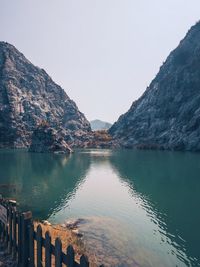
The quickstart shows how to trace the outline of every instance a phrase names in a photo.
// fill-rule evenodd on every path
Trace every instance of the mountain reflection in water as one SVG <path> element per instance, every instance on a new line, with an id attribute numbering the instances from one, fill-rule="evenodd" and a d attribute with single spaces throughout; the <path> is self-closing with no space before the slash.
<path id="1" fill-rule="evenodd" d="M 85 150 L 77 151 L 69 157 L 63 155 L 41 154 L 33 154 L 22 151 L 2 151 L 0 153 L 0 190 L 5 196 L 16 198 L 23 210 L 32 210 L 35 217 L 42 219 L 48 219 L 57 224 L 71 218 L 87 218 L 87 223 L 79 226 L 84 233 L 84 237 L 90 256 L 95 254 L 97 263 L 102 262 L 110 266 L 200 266 L 200 255 L 198 244 L 200 237 L 200 232 L 198 228 L 200 221 L 200 215 L 198 214 L 200 181 L 199 173 L 200 167 L 200 159 L 199 154 L 190 153 L 155 151 L 113 150 Z"/>
<path id="2" fill-rule="evenodd" d="M 0 190 L 6 197 L 15 198 L 20 204 L 20 208 L 23 210 L 31 210 L 36 218 L 41 219 L 48 218 L 53 213 L 62 208 L 63 203 L 66 199 L 70 198 L 75 194 L 78 187 L 83 181 L 86 172 L 90 164 L 90 159 L 79 154 L 76 157 L 63 155 L 29 153 L 24 151 L 14 151 L 1 151 L 0 156 L 0 160 L 1 164 L 0 169 Z"/>

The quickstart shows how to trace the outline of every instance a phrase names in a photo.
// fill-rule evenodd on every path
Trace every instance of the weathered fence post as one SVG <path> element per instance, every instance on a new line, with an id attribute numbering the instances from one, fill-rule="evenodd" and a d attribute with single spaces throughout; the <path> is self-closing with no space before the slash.
<path id="1" fill-rule="evenodd" d="M 8 247 L 9 238 L 8 227 L 8 221 L 5 226 L 5 242 L 6 250 Z M 9 217 L 8 202 L 9 201 L 5 201 L 5 203 L 4 204 L 7 210 L 7 219 Z"/>
<path id="2" fill-rule="evenodd" d="M 3 244 L 4 241 L 4 225 L 1 221 L 1 240 Z"/>
<path id="3" fill-rule="evenodd" d="M 0 220 L 0 239 L 2 244 L 3 242 L 3 231 L 4 227 L 3 229 L 3 224 Z M 2 204 L 2 196 L 0 193 L 0 204 Z"/>
<path id="4" fill-rule="evenodd" d="M 67 266 L 70 267 L 74 267 L 74 250 L 72 246 L 70 244 L 67 248 Z"/>
<path id="5" fill-rule="evenodd" d="M 36 238 L 37 244 L 37 267 L 42 267 L 42 230 L 41 225 L 38 225 L 37 228 Z"/>
<path id="6" fill-rule="evenodd" d="M 55 243 L 55 267 L 62 267 L 62 244 L 60 238 L 56 238 Z"/>
<path id="7" fill-rule="evenodd" d="M 9 218 L 8 216 L 9 226 L 9 230 L 8 228 L 9 234 L 9 242 L 8 253 L 11 254 L 12 252 L 12 242 L 13 244 L 12 239 L 13 239 L 12 226 L 12 218 L 13 220 L 12 212 L 12 208 L 10 204 L 9 205 L 8 210 Z"/>
<path id="8" fill-rule="evenodd" d="M 17 211 L 13 210 L 13 255 L 12 253 L 14 260 L 16 257 L 16 247 L 17 241 L 16 243 L 17 238 L 16 233 L 17 235 L 16 228 L 16 222 L 17 224 L 16 217 L 16 212 Z"/>
<path id="9" fill-rule="evenodd" d="M 10 201 L 0 198 L 1 210 L 2 215 L 0 223 L 0 240 L 8 251 L 12 256 L 15 260 L 17 255 L 18 263 L 18 267 L 35 267 L 35 257 L 37 254 L 37 267 L 43 267 L 43 246 L 45 249 L 45 267 L 52 267 L 52 255 L 55 255 L 55 267 L 62 267 L 63 262 L 68 267 L 89 267 L 89 262 L 87 256 L 82 255 L 80 259 L 80 265 L 75 260 L 75 253 L 73 248 L 70 244 L 67 248 L 66 254 L 62 252 L 62 243 L 60 238 L 56 238 L 55 242 L 55 246 L 51 244 L 51 237 L 48 231 L 45 234 L 45 238 L 42 237 L 42 230 L 41 225 L 37 225 L 37 232 L 35 233 L 34 229 L 34 225 L 32 219 L 32 212 L 19 213 L 16 208 L 16 202 L 12 200 Z M 35 239 L 37 244 L 37 251 L 35 254 Z M 104 267 L 104 265 L 99 266 Z"/>
<path id="10" fill-rule="evenodd" d="M 80 267 L 89 267 L 89 264 L 87 256 L 83 255 L 82 255 L 80 259 Z"/>
<path id="11" fill-rule="evenodd" d="M 45 267 L 51 267 L 51 237 L 48 231 L 45 233 Z"/>
<path id="12" fill-rule="evenodd" d="M 34 246 L 34 226 L 32 220 L 29 226 L 29 267 L 34 267 L 34 253 L 35 255 Z"/>
<path id="13" fill-rule="evenodd" d="M 22 253 L 21 244 L 22 243 L 21 238 L 22 221 L 22 215 L 19 213 L 17 213 L 18 231 L 17 229 L 18 233 L 18 243 L 17 241 L 18 247 L 18 266 L 20 266 L 22 257 Z"/>
<path id="14" fill-rule="evenodd" d="M 0 222 L 0 238 L 1 242 L 2 240 L 3 235 L 2 234 L 3 230 L 1 220 Z"/>
<path id="15" fill-rule="evenodd" d="M 29 227 L 31 223 L 32 215 L 33 214 L 29 211 L 30 212 L 22 213 L 22 220 L 21 225 L 22 227 L 21 236 L 22 234 L 21 238 L 22 252 L 22 257 L 21 266 L 23 267 L 27 267 L 29 263 L 29 239 L 28 241 L 29 233 Z"/>

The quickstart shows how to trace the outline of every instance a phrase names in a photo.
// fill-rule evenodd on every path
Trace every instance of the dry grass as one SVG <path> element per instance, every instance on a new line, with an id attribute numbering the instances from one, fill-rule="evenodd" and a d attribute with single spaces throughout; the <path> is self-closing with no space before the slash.
<path id="1" fill-rule="evenodd" d="M 98 130 L 100 131 L 95 131 L 94 134 L 94 136 L 97 141 L 108 142 L 112 140 L 112 137 L 109 135 L 107 130 Z"/>
<path id="2" fill-rule="evenodd" d="M 80 262 L 80 256 L 86 252 L 82 239 L 78 237 L 77 236 L 76 234 L 72 233 L 72 231 L 59 225 L 44 225 L 43 223 L 35 221 L 34 224 L 34 226 L 35 232 L 37 227 L 40 224 L 42 228 L 42 234 L 44 238 L 47 231 L 49 232 L 51 236 L 51 240 L 52 244 L 55 244 L 55 239 L 59 237 L 61 239 L 62 243 L 62 249 L 65 254 L 66 252 L 66 250 L 69 245 L 72 245 L 74 249 L 75 253 L 75 260 L 78 262 Z M 54 257 L 52 257 L 52 266 L 54 266 Z M 44 254 L 44 249 L 43 251 L 43 256 Z M 36 245 L 35 248 L 36 250 Z"/>

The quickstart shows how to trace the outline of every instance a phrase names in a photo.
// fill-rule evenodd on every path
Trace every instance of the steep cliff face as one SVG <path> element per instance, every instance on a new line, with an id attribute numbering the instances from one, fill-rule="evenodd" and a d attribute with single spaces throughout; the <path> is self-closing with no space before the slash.
<path id="1" fill-rule="evenodd" d="M 37 67 L 32 64 L 13 46 L 4 42 L 0 42 L 0 147 L 30 147 L 32 133 L 39 124 L 44 121 L 48 123 L 51 128 L 58 129 L 63 129 L 67 132 L 66 136 L 71 143 L 76 142 L 76 135 L 80 140 L 80 136 L 85 135 L 91 131 L 90 125 L 86 118 L 78 109 L 75 103 L 68 96 L 62 88 L 55 83 L 44 70 Z"/>
<path id="2" fill-rule="evenodd" d="M 118 139 L 123 146 L 128 147 L 151 148 L 182 150 L 200 150 L 200 21 L 192 27 L 176 49 L 172 51 L 156 76 L 144 93 L 138 100 L 134 102 L 128 112 L 120 117 L 116 123 L 111 128 L 109 132 L 114 138 Z"/>

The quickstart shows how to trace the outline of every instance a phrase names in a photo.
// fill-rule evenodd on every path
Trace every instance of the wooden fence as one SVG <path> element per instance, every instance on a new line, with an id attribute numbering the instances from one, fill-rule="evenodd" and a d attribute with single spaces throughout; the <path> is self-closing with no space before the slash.
<path id="1" fill-rule="evenodd" d="M 89 267 L 89 263 L 86 256 L 82 255 L 80 259 L 80 263 L 75 262 L 75 255 L 73 247 L 69 245 L 65 254 L 62 250 L 62 243 L 60 238 L 56 238 L 54 246 L 51 241 L 51 237 L 48 231 L 45 233 L 45 237 L 42 236 L 42 229 L 40 225 L 37 226 L 37 230 L 35 232 L 32 218 L 32 214 L 30 211 L 21 213 L 17 211 L 16 205 L 16 201 L 7 200 L 0 198 L 0 236 L 1 242 L 12 258 L 17 261 L 19 267 L 52 267 L 52 257 L 54 257 L 55 267 L 60 267 L 64 266 L 71 267 Z M 102 264 L 100 267 L 104 267 Z"/>

